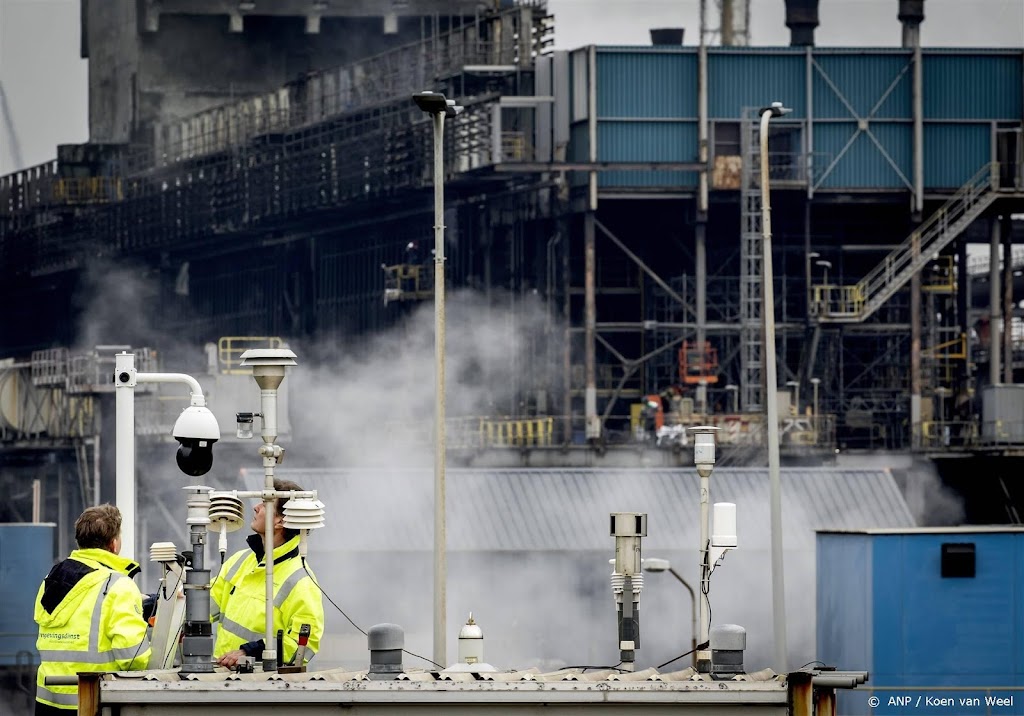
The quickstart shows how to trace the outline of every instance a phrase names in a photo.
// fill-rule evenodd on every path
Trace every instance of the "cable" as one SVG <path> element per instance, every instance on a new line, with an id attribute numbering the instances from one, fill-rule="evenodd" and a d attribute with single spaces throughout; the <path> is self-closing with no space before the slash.
<path id="1" fill-rule="evenodd" d="M 709 595 L 711 577 L 717 565 L 717 560 L 715 565 L 711 565 L 706 582 L 701 578 L 700 590 L 703 595 L 708 607 L 708 623 L 709 629 L 712 622 L 712 610 Z M 710 541 L 705 546 L 703 564 L 704 569 L 709 569 L 708 561 L 709 557 Z"/>
<path id="2" fill-rule="evenodd" d="M 166 597 L 166 585 L 163 586 L 164 596 L 164 600 L 168 601 L 174 597 L 184 575 L 184 569 L 180 569 L 177 580 L 174 586 L 171 590 L 172 597 Z M 144 638 L 139 644 L 125 671 L 130 671 L 135 659 L 137 658 L 143 645 L 149 643 L 148 638 Z M 178 627 L 178 633 L 175 637 L 176 641 L 182 632 L 183 624 Z M 159 590 L 158 592 L 158 599 L 159 597 Z"/>
<path id="3" fill-rule="evenodd" d="M 621 672 L 626 671 L 618 666 L 624 662 L 620 661 L 617 665 L 611 666 L 582 665 L 561 667 L 563 669 L 580 669 L 584 671 L 591 669 L 613 670 Z"/>
<path id="4" fill-rule="evenodd" d="M 304 557 L 302 561 L 303 568 L 309 578 L 322 594 L 345 618 L 354 628 L 365 636 L 368 636 L 366 632 L 353 621 L 341 607 L 337 605 L 318 583 L 306 565 Z"/>
<path id="5" fill-rule="evenodd" d="M 345 618 L 354 628 L 365 636 L 368 636 L 366 632 L 353 621 L 331 598 L 318 583 L 309 570 L 305 562 L 305 558 L 302 558 L 302 566 L 308 577 L 321 593 Z M 425 657 L 402 648 L 402 652 L 427 662 L 437 667 L 443 671 L 445 667 Z"/>
<path id="6" fill-rule="evenodd" d="M 805 668 L 813 664 L 817 664 L 823 667 L 827 666 L 824 662 L 817 660 L 812 661 L 808 662 L 800 667 L 799 666 L 797 670 Z"/>
<path id="7" fill-rule="evenodd" d="M 699 650 L 705 649 L 709 646 L 709 642 L 705 642 L 698 645 L 694 648 L 664 663 L 659 665 L 654 668 L 660 669 L 670 664 Z"/>

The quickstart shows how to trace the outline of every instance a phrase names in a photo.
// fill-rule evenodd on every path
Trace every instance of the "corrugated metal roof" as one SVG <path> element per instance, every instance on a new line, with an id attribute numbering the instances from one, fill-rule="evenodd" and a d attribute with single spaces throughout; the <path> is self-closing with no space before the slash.
<path id="1" fill-rule="evenodd" d="M 696 541 L 699 510 L 699 480 L 693 468 L 592 469 L 454 469 L 446 471 L 448 549 L 452 551 L 608 551 L 610 512 L 647 512 L 648 532 L 644 548 L 669 549 Z M 278 474 L 316 491 L 326 506 L 333 540 L 353 551 L 430 551 L 433 532 L 433 470 L 317 470 L 281 469 Z M 784 538 L 787 549 L 813 549 L 815 530 L 914 527 L 914 520 L 890 473 L 884 470 L 853 470 L 830 468 L 786 468 L 782 474 Z M 767 468 L 721 468 L 712 473 L 711 502 L 736 502 L 741 545 L 767 545 L 769 540 L 769 481 Z"/>
<path id="2" fill-rule="evenodd" d="M 703 691 L 699 684 L 716 683 L 716 690 L 752 691 L 761 689 L 758 685 L 769 691 L 784 690 L 787 682 L 786 674 L 778 674 L 770 669 L 737 675 L 726 681 L 714 681 L 709 674 L 699 674 L 691 667 L 676 671 L 662 672 L 653 667 L 634 672 L 625 671 L 617 668 L 587 667 L 572 667 L 545 673 L 534 667 L 520 670 L 497 670 L 486 672 L 411 669 L 396 675 L 393 679 L 373 682 L 382 686 L 401 687 L 409 682 L 502 683 L 527 682 L 604 682 L 609 686 L 620 683 L 642 684 L 691 682 Z M 183 675 L 177 670 L 152 671 L 141 673 L 124 674 L 122 678 L 131 682 L 152 682 L 179 683 L 183 681 L 216 682 L 319 681 L 334 682 L 357 681 L 370 681 L 367 669 L 355 671 L 339 668 L 291 673 L 265 672 L 242 674 L 221 670 L 211 673 L 194 673 Z M 109 680 L 116 681 L 118 675 L 110 675 Z"/>

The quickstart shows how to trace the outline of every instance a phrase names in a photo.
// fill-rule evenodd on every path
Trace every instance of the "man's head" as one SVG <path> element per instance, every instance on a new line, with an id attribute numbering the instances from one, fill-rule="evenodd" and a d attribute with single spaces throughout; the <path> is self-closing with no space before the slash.
<path id="1" fill-rule="evenodd" d="M 282 536 L 282 542 L 292 538 L 298 534 L 297 530 L 283 528 L 283 510 L 288 501 L 288 498 L 279 498 L 275 501 L 274 522 L 275 536 L 279 531 Z M 254 507 L 254 517 L 250 527 L 258 534 L 263 535 L 265 522 L 263 503 L 259 501 Z M 273 487 L 277 491 L 301 491 L 304 489 L 294 482 L 285 479 L 275 478 Z"/>
<path id="2" fill-rule="evenodd" d="M 78 547 L 82 549 L 98 548 L 107 550 L 116 554 L 120 552 L 122 516 L 118 508 L 108 503 L 87 508 L 75 522 L 75 536 Z"/>

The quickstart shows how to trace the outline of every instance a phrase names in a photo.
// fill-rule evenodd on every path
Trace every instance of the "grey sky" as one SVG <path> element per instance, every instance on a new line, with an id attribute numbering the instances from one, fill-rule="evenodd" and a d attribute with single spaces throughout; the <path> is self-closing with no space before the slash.
<path id="1" fill-rule="evenodd" d="M 87 141 L 87 63 L 79 57 L 79 0 L 0 0 L 0 80 L 6 93 L 25 167 L 55 159 L 57 144 Z M 646 45 L 649 41 L 649 27 L 687 27 L 686 44 L 696 43 L 699 0 L 548 0 L 556 19 L 556 46 L 563 50 L 590 44 Z M 921 35 L 926 46 L 1024 47 L 1024 0 L 927 0 Z M 900 42 L 900 27 L 896 16 L 898 0 L 821 0 L 817 44 L 824 46 L 897 46 Z M 753 45 L 788 45 L 783 0 L 751 0 Z M 7 129 L 0 118 L 0 176 L 15 170 Z M 710 26 L 718 22 L 711 11 Z"/>

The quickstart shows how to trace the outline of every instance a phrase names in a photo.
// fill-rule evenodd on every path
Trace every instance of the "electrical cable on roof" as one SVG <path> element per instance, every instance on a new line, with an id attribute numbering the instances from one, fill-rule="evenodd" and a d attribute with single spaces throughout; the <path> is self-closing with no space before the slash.
<path id="1" fill-rule="evenodd" d="M 337 605 L 318 583 L 306 566 L 305 558 L 302 558 L 302 565 L 307 575 L 313 583 L 323 595 L 345 618 L 354 628 L 365 636 L 367 636 L 367 632 L 354 622 L 341 607 Z M 445 667 L 425 657 L 402 648 L 402 652 L 411 656 L 425 661 L 443 670 Z"/>
<path id="2" fill-rule="evenodd" d="M 698 645 L 694 648 L 664 663 L 659 665 L 654 668 L 660 669 L 674 662 L 695 652 L 696 651 L 708 648 L 710 642 L 705 642 Z"/>

